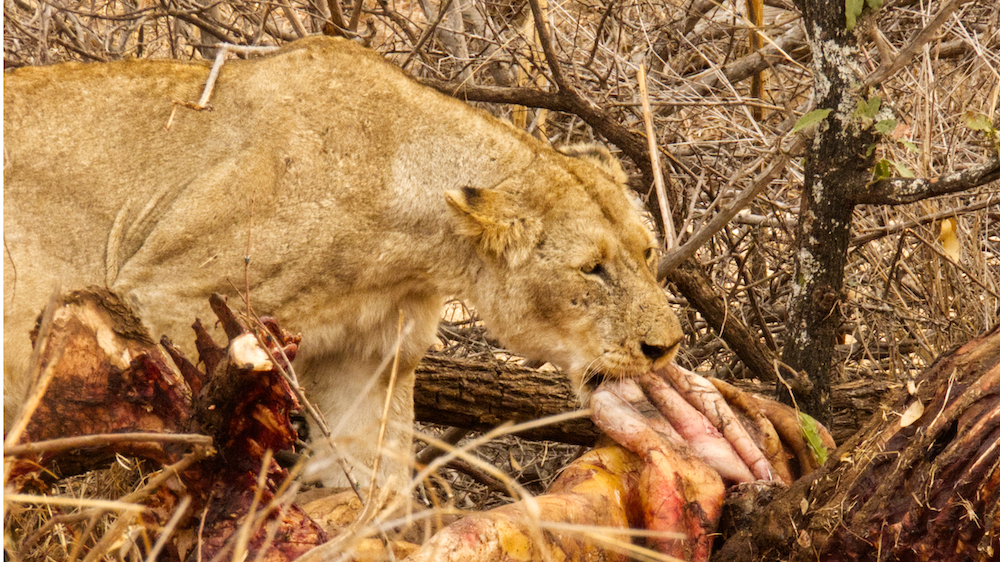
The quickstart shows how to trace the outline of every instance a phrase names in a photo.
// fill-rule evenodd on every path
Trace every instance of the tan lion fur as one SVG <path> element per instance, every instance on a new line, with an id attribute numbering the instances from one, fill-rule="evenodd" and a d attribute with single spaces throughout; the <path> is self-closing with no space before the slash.
<path id="1" fill-rule="evenodd" d="M 633 376 L 671 358 L 681 337 L 680 327 L 647 263 L 655 242 L 621 183 L 620 168 L 610 174 L 597 166 L 607 157 L 570 158 L 483 112 L 420 85 L 374 53 L 347 41 L 316 37 L 287 45 L 275 54 L 250 61 L 230 61 L 223 67 L 208 111 L 195 111 L 172 103 L 199 99 L 209 70 L 199 63 L 132 61 L 19 69 L 4 75 L 4 279 L 5 419 L 8 424 L 25 394 L 30 330 L 57 280 L 67 289 L 100 284 L 132 301 L 157 338 L 166 333 L 193 357 L 192 319 L 210 317 L 206 297 L 213 292 L 227 293 L 233 303 L 244 278 L 244 255 L 250 239 L 250 292 L 255 312 L 272 315 L 304 339 L 295 364 L 309 397 L 320 405 L 362 483 L 370 481 L 380 410 L 387 391 L 388 369 L 375 370 L 394 351 L 400 314 L 405 325 L 380 482 L 408 477 L 414 368 L 434 339 L 441 306 L 450 295 L 469 299 L 496 337 L 526 356 L 551 361 L 571 374 L 578 386 L 591 374 Z M 344 483 L 335 465 L 317 461 L 319 475 L 330 484 Z"/>

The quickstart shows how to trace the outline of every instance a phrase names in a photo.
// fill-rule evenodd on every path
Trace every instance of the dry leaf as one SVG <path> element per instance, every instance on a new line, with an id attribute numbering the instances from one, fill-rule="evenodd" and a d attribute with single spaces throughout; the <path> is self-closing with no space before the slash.
<path id="1" fill-rule="evenodd" d="M 512 470 L 516 472 L 521 472 L 523 469 L 518 461 L 514 457 L 512 454 L 508 453 L 508 455 Z"/>
<path id="2" fill-rule="evenodd" d="M 899 122 L 893 131 L 891 136 L 894 141 L 898 141 L 902 138 L 907 137 L 911 131 L 911 127 L 905 123 Z"/>
<path id="3" fill-rule="evenodd" d="M 954 262 L 959 263 L 961 256 L 961 249 L 959 241 L 957 237 L 957 221 L 953 218 L 947 218 L 941 222 L 940 234 L 938 239 L 942 246 L 946 255 Z"/>
<path id="4" fill-rule="evenodd" d="M 924 414 L 924 407 L 921 401 L 917 399 L 907 407 L 906 411 L 902 414 L 900 422 L 900 427 L 907 427 L 919 419 Z"/>

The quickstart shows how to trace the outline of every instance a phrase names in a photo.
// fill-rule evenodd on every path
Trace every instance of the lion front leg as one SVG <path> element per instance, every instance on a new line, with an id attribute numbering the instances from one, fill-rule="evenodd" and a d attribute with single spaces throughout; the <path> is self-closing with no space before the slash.
<path id="1" fill-rule="evenodd" d="M 344 459 L 353 479 L 364 489 L 374 483 L 381 488 L 399 489 L 409 481 L 412 463 L 413 407 L 414 371 L 419 358 L 399 361 L 393 377 L 393 361 L 363 360 L 327 357 L 322 361 L 310 361 L 303 377 L 306 395 L 324 417 L 331 433 L 329 438 L 324 436 L 316 420 L 310 420 L 310 435 L 313 454 L 306 469 L 305 479 L 322 482 L 326 487 L 346 487 L 350 485 L 342 463 L 337 460 L 338 455 Z"/>
<path id="2" fill-rule="evenodd" d="M 390 287 L 382 291 L 345 296 L 340 300 L 356 304 L 349 307 L 350 317 L 345 323 L 343 310 L 331 317 L 316 316 L 314 325 L 301 327 L 303 342 L 295 365 L 307 398 L 323 415 L 331 432 L 332 445 L 310 420 L 310 433 L 314 454 L 304 476 L 308 480 L 321 481 L 327 486 L 348 487 L 349 480 L 337 459 L 337 453 L 346 461 L 353 479 L 361 487 L 376 485 L 389 491 L 397 491 L 406 487 L 410 480 L 412 460 L 414 370 L 435 339 L 443 302 L 443 297 Z"/>

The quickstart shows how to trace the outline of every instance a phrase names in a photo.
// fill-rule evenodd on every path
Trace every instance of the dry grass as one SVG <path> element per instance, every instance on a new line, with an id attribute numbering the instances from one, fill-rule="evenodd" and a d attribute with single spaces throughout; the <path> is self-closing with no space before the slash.
<path id="1" fill-rule="evenodd" d="M 85 504 L 85 500 L 117 500 L 134 491 L 146 481 L 149 470 L 142 464 L 130 459 L 121 458 L 107 469 L 59 480 L 48 489 L 47 495 L 68 500 L 80 500 L 79 506 L 5 502 L 5 528 L 4 539 L 5 557 L 9 560 L 60 561 L 84 558 L 93 548 L 96 542 L 111 533 L 110 551 L 104 559 L 143 560 L 142 556 L 132 541 L 151 544 L 155 537 L 148 537 L 135 512 L 119 512 L 94 508 Z M 116 528 L 117 521 L 125 524 Z"/>
<path id="2" fill-rule="evenodd" d="M 750 184 L 789 125 L 808 108 L 812 85 L 807 54 L 794 34 L 799 20 L 788 2 L 772 1 L 765 13 L 765 44 L 782 41 L 785 55 L 774 58 L 765 73 L 764 99 L 753 99 L 738 64 L 748 52 L 748 29 L 742 4 L 681 1 L 548 1 L 548 13 L 564 75 L 608 116 L 634 131 L 644 131 L 635 70 L 646 63 L 654 121 L 681 244 Z M 900 380 L 913 375 L 944 351 L 983 332 L 997 321 L 1000 302 L 1000 195 L 996 183 L 963 193 L 896 207 L 857 207 L 853 243 L 847 262 L 840 377 Z M 200 25 L 240 43 L 278 44 L 296 37 L 295 18 L 304 31 L 316 32 L 322 23 L 315 9 L 302 2 L 255 3 L 236 0 L 207 11 L 190 2 L 34 0 L 4 0 L 4 66 L 140 57 L 202 59 Z M 889 138 L 877 148 L 879 155 L 922 176 L 934 176 L 984 161 L 995 148 L 964 122 L 967 115 L 985 114 L 995 124 L 1000 78 L 1000 4 L 972 1 L 959 9 L 913 62 L 878 89 L 885 115 L 899 120 L 898 141 Z M 441 17 L 436 34 L 420 40 L 439 14 L 440 2 L 368 0 L 359 29 L 372 46 L 417 75 L 486 85 L 550 87 L 549 75 L 523 1 L 453 2 L 466 8 L 462 17 Z M 802 171 L 794 164 L 696 254 L 736 317 L 760 332 L 763 341 L 781 348 L 792 272 L 791 256 Z M 871 72 L 907 42 L 934 13 L 938 5 L 899 0 L 860 24 L 861 68 Z M 539 491 L 576 447 L 526 444 L 509 437 L 478 447 L 474 453 L 532 492 Z M 690 338 L 680 360 L 686 367 L 723 377 L 742 377 L 743 367 L 697 313 L 678 297 L 682 320 Z M 527 130 L 556 144 L 595 139 L 595 133 L 577 117 L 532 110 L 522 117 Z M 455 509 L 480 509 L 508 500 L 465 474 L 442 472 Z M 54 509 L 8 504 L 5 516 L 5 550 L 12 554 Z M 496 356 L 497 351 L 473 323 L 446 326 L 453 333 L 443 347 L 471 355 Z M 68 527 L 56 526 L 29 552 L 31 560 L 66 559 L 73 540 Z M 87 478 L 61 482 L 49 492 L 67 496 L 116 497 L 122 491 L 95 491 Z M 958 260 L 953 262 L 940 240 L 942 221 L 950 217 L 957 222 Z M 489 106 L 501 118 L 514 116 L 510 106 Z M 142 477 L 118 475 L 111 482 L 139 481 Z"/>

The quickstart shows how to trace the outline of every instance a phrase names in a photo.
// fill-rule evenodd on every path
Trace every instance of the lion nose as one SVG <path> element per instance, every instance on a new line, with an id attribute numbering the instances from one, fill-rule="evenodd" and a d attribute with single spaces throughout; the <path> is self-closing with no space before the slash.
<path id="1" fill-rule="evenodd" d="M 660 368 L 673 359 L 674 353 L 678 347 L 678 343 L 667 345 L 653 344 L 646 342 L 641 342 L 640 347 L 642 352 L 653 364 L 654 370 Z"/>
<path id="2" fill-rule="evenodd" d="M 644 355 L 652 361 L 655 362 L 662 357 L 667 354 L 669 348 L 664 346 L 651 344 L 643 342 L 640 347 Z"/>

